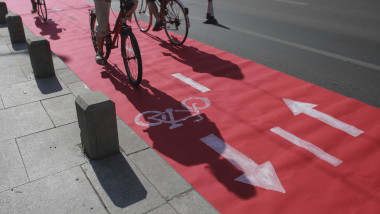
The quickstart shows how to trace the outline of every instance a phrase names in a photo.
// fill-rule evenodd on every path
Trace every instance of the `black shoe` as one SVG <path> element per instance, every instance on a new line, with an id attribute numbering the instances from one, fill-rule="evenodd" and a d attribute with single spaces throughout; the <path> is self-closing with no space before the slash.
<path id="1" fill-rule="evenodd" d="M 162 27 L 164 24 L 162 20 L 161 20 L 157 22 L 156 21 L 155 27 L 154 25 L 153 31 L 158 31 L 162 30 Z"/>

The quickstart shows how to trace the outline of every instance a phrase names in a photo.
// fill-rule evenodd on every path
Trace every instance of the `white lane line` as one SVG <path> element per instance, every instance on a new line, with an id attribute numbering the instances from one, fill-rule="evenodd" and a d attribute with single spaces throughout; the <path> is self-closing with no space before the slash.
<path id="1" fill-rule="evenodd" d="M 375 70 L 380 71 L 380 66 L 375 64 L 368 63 L 360 60 L 358 60 L 340 55 L 325 51 L 315 48 L 303 45 L 273 37 L 258 33 L 253 32 L 246 30 L 229 26 L 229 28 L 235 31 L 236 31 L 248 34 L 252 36 L 258 37 L 264 39 L 279 43 L 297 48 L 302 49 L 302 50 L 311 52 L 328 57 L 347 62 L 367 68 Z"/>
<path id="2" fill-rule="evenodd" d="M 318 147 L 311 143 L 301 139 L 294 135 L 286 131 L 279 127 L 275 127 L 271 129 L 272 132 L 284 138 L 294 144 L 309 151 L 319 158 L 336 167 L 336 166 L 340 165 L 343 161 L 327 153 Z"/>
<path id="3" fill-rule="evenodd" d="M 308 4 L 303 2 L 299 2 L 287 0 L 275 0 L 275 1 L 287 3 L 301 5 L 306 6 L 304 5 L 308 5 Z"/>
<path id="4" fill-rule="evenodd" d="M 172 75 L 172 76 L 191 86 L 196 89 L 204 93 L 212 90 L 210 90 L 210 89 L 202 85 L 187 77 L 182 75 L 183 74 L 177 73 L 173 74 Z"/>

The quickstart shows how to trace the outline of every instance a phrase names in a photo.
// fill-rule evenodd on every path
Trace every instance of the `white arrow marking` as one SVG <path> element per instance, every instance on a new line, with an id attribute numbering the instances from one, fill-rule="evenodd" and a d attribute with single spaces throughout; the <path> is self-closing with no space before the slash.
<path id="1" fill-rule="evenodd" d="M 272 132 L 284 138 L 294 144 L 309 151 L 319 158 L 323 160 L 336 167 L 336 166 L 340 165 L 343 161 L 327 153 L 318 147 L 311 143 L 299 138 L 296 136 L 286 131 L 279 127 L 275 127 L 271 129 Z"/>
<path id="2" fill-rule="evenodd" d="M 172 74 L 172 76 L 191 86 L 196 89 L 204 93 L 212 90 L 210 90 L 210 89 L 202 85 L 187 77 L 179 73 L 174 73 L 176 74 Z"/>
<path id="3" fill-rule="evenodd" d="M 280 192 L 285 193 L 285 190 L 282 185 L 270 161 L 268 161 L 260 165 L 259 165 L 229 145 L 221 139 L 213 134 L 211 134 L 201 139 L 204 143 L 221 155 L 239 169 L 245 173 L 234 180 L 260 187 L 265 189 L 272 190 Z"/>
<path id="4" fill-rule="evenodd" d="M 359 136 L 361 134 L 365 132 L 361 130 L 353 126 L 336 119 L 336 118 L 330 116 L 324 113 L 318 111 L 314 109 L 312 109 L 318 105 L 307 103 L 306 103 L 295 101 L 288 99 L 283 99 L 284 101 L 293 113 L 295 116 L 301 113 L 303 113 L 321 121 L 331 126 L 341 130 L 355 137 Z"/>

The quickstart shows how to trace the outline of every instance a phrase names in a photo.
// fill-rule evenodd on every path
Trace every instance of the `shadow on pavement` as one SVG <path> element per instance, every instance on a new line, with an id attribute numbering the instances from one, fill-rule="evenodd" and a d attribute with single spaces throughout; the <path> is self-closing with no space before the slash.
<path id="1" fill-rule="evenodd" d="M 241 80 L 244 79 L 244 75 L 238 65 L 230 61 L 222 59 L 215 55 L 202 51 L 195 47 L 187 46 L 186 43 L 179 46 L 167 42 L 158 37 L 148 33 L 144 34 L 160 42 L 160 46 L 168 50 L 170 52 L 164 52 L 162 55 L 169 56 L 178 61 L 191 67 L 195 72 L 202 73 L 208 73 L 216 77 L 224 77 L 237 80 Z"/>
<path id="2" fill-rule="evenodd" d="M 50 76 L 52 77 L 42 78 L 36 78 L 36 82 L 38 87 L 42 94 L 48 94 L 57 92 L 62 90 L 63 89 L 61 85 L 56 76 Z"/>
<path id="3" fill-rule="evenodd" d="M 111 200 L 117 207 L 124 208 L 145 199 L 147 195 L 147 191 L 146 190 L 125 158 L 121 153 L 113 156 L 102 160 L 96 161 L 89 161 L 101 185 Z"/>
<path id="4" fill-rule="evenodd" d="M 59 33 L 62 33 L 64 29 L 65 28 L 57 28 L 58 24 L 53 21 L 54 20 L 48 19 L 48 21 L 47 22 L 43 22 L 40 17 L 35 17 L 35 25 L 40 29 L 41 29 L 40 35 L 42 36 L 49 35 L 51 40 L 56 40 L 60 39 Z"/>
<path id="5" fill-rule="evenodd" d="M 141 123 L 156 123 L 156 126 L 152 126 L 146 125 L 145 131 L 153 142 L 153 148 L 178 163 L 187 166 L 192 166 L 203 165 L 214 175 L 218 182 L 222 184 L 231 192 L 242 198 L 246 199 L 256 196 L 256 191 L 254 187 L 233 180 L 242 175 L 242 172 L 233 166 L 228 160 L 220 158 L 220 155 L 203 143 L 200 139 L 210 134 L 214 134 L 221 139 L 223 138 L 216 124 L 209 119 L 206 114 L 195 115 L 189 111 L 175 112 L 173 114 L 175 120 L 188 117 L 188 120 L 173 122 L 170 123 L 168 113 L 164 116 L 154 116 L 154 113 L 167 111 L 168 109 L 181 110 L 186 110 L 181 102 L 152 86 L 147 80 L 143 80 L 139 88 L 134 88 L 127 83 L 128 79 L 117 66 L 107 65 L 102 72 L 102 78 L 110 80 L 117 91 L 123 93 L 139 112 L 144 113 L 137 118 Z M 196 173 L 203 173 L 202 167 L 189 168 Z M 154 117 L 166 121 L 161 124 L 157 124 L 158 120 L 152 121 L 150 117 Z M 147 113 L 147 111 L 157 111 L 152 113 Z M 190 103 L 186 104 L 190 106 L 194 106 Z M 196 103 L 196 105 L 202 105 L 202 103 Z M 201 174 L 196 176 L 202 176 Z"/>

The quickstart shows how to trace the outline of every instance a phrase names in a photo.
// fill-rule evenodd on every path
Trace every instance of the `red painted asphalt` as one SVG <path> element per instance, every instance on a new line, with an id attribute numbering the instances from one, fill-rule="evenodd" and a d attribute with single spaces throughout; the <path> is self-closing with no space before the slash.
<path id="1" fill-rule="evenodd" d="M 6 0 L 8 9 L 22 16 L 23 23 L 37 35 L 43 36 L 50 41 L 52 51 L 57 55 L 93 90 L 100 90 L 115 102 L 118 116 L 123 120 L 149 144 L 214 206 L 222 213 L 345 213 L 354 212 L 377 213 L 380 208 L 380 169 L 377 165 L 380 161 L 380 110 L 353 99 L 335 93 L 242 58 L 189 39 L 180 47 L 169 44 L 164 32 L 149 32 L 145 34 L 138 31 L 136 25 L 131 23 L 142 53 L 143 65 L 143 82 L 139 88 L 135 89 L 128 84 L 127 77 L 122 73 L 123 67 L 119 49 L 114 49 L 110 57 L 110 65 L 101 68 L 94 62 L 94 52 L 91 44 L 87 9 L 94 5 L 78 0 L 47 0 L 49 22 L 43 23 L 25 6 L 29 1 Z M 210 101 L 210 106 L 203 109 L 198 105 L 200 116 L 190 117 L 190 112 L 173 112 L 175 119 L 189 117 L 186 121 L 174 123 L 183 125 L 175 128 L 166 123 L 149 127 L 136 124 L 135 119 L 139 114 L 149 111 L 164 112 L 168 109 L 184 109 L 181 102 L 191 97 L 202 97 Z M 270 161 L 285 192 L 272 190 L 236 181 L 245 171 L 243 166 L 248 159 L 259 165 Z M 355 137 L 319 119 L 304 113 L 294 116 L 284 101 L 283 98 L 303 102 L 316 104 L 314 113 L 327 115 L 335 120 L 355 127 L 365 132 Z M 296 145 L 270 130 L 275 127 L 279 127 L 297 137 L 314 145 L 330 155 L 342 161 L 338 166 L 330 164 L 306 149 Z M 227 153 L 227 145 L 219 153 L 200 139 L 213 134 L 236 150 L 230 158 L 226 157 Z M 211 90 L 204 93 L 173 77 L 173 73 L 180 73 Z M 141 117 L 154 116 L 152 112 Z M 156 116 L 156 122 L 164 117 Z"/>

